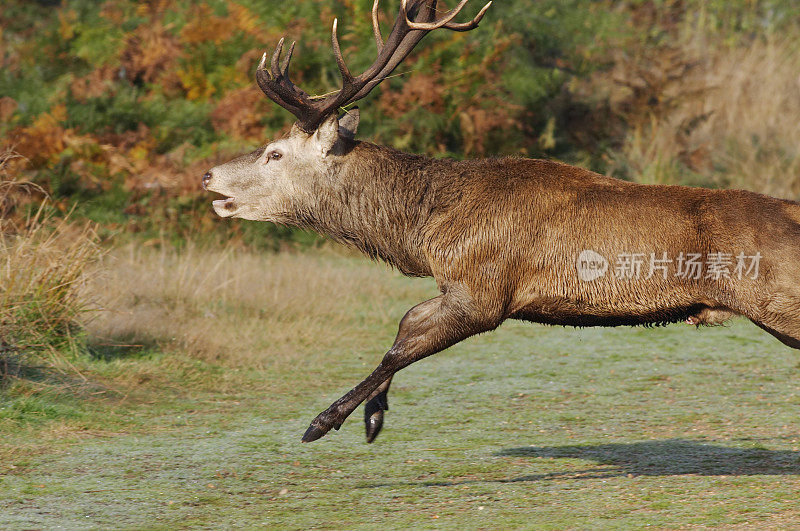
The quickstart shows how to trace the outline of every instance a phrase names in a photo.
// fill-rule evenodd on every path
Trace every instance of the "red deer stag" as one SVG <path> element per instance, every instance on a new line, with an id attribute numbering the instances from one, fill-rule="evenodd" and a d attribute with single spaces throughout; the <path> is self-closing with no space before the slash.
<path id="1" fill-rule="evenodd" d="M 293 45 L 280 65 L 282 39 L 268 65 L 264 56 L 256 72 L 257 83 L 269 98 L 298 117 L 290 133 L 251 153 L 212 169 L 203 178 L 203 187 L 226 197 L 212 203 L 218 215 L 311 228 L 394 266 L 408 276 L 434 276 L 441 294 L 410 309 L 402 319 L 393 345 L 370 375 L 313 420 L 302 441 L 314 441 L 340 425 L 365 399 L 367 437 L 370 442 L 381 428 L 389 381 L 398 370 L 474 335 L 495 329 L 507 318 L 557 325 L 588 326 L 642 325 L 683 321 L 693 324 L 714 324 L 734 315 L 743 315 L 790 347 L 800 348 L 800 204 L 744 191 L 633 184 L 553 161 L 513 158 L 458 161 L 426 158 L 355 139 L 359 111 L 353 109 L 338 117 L 339 110 L 364 97 L 396 68 L 426 34 L 440 28 L 464 32 L 477 27 L 490 3 L 470 22 L 453 21 L 467 0 L 438 18 L 435 0 L 404 0 L 386 42 L 381 37 L 375 0 L 372 16 L 378 51 L 376 61 L 361 75 L 353 76 L 342 58 L 334 20 L 332 46 L 342 80 L 341 90 L 323 97 L 312 97 L 291 82 L 288 71 Z"/>

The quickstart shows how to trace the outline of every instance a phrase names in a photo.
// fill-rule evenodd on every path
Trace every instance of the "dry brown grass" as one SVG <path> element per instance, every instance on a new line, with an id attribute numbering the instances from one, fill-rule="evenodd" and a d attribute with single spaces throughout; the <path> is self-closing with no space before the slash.
<path id="1" fill-rule="evenodd" d="M 800 56 L 797 52 L 800 46 L 796 39 L 755 41 L 745 46 L 731 47 L 708 40 L 701 31 L 691 31 L 676 51 L 681 63 L 690 67 L 682 71 L 666 68 L 663 76 L 651 76 L 664 83 L 655 94 L 652 112 L 639 116 L 619 153 L 618 161 L 634 179 L 654 183 L 684 183 L 743 188 L 777 196 L 800 199 Z M 624 82 L 635 93 L 637 80 L 629 76 Z"/>
<path id="2" fill-rule="evenodd" d="M 80 346 L 74 335 L 77 328 L 78 317 L 90 309 L 80 290 L 81 285 L 85 283 L 101 253 L 95 242 L 95 234 L 92 225 L 75 226 L 66 219 L 54 221 L 46 215 L 43 204 L 22 226 L 16 224 L 14 232 L 6 231 L 0 232 L 0 376 L 16 375 L 24 365 L 26 356 L 45 357 L 48 364 L 55 367 L 70 363 L 62 356 Z M 8 181 L 0 181 L 0 205 L 4 197 L 14 192 L 22 184 Z"/>
<path id="3" fill-rule="evenodd" d="M 404 301 L 420 301 L 429 293 L 418 283 L 402 282 L 399 275 L 380 265 L 346 255 L 339 248 L 330 247 L 314 254 L 299 253 L 259 254 L 234 250 L 205 250 L 190 246 L 182 251 L 128 246 L 109 254 L 104 261 L 105 274 L 94 278 L 88 289 L 103 310 L 86 323 L 88 331 L 101 342 L 154 345 L 205 360 L 231 364 L 257 367 L 308 359 L 334 349 L 360 349 L 376 341 L 374 332 L 381 324 L 390 335 L 406 307 Z"/>

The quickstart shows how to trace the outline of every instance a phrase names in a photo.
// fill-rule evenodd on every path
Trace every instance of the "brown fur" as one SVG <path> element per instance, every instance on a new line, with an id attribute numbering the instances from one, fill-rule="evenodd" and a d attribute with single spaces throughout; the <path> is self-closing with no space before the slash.
<path id="1" fill-rule="evenodd" d="M 551 324 L 587 326 L 611 326 L 681 321 L 693 315 L 705 325 L 739 313 L 759 321 L 770 303 L 776 260 L 800 263 L 800 225 L 792 216 L 800 212 L 800 205 L 749 192 L 635 184 L 552 161 L 508 158 L 465 161 L 430 159 L 363 142 L 355 142 L 329 182 L 335 184 L 313 190 L 313 203 L 301 205 L 296 213 L 284 213 L 287 223 L 317 230 L 388 263 L 410 276 L 434 276 L 443 291 L 451 284 L 463 285 L 491 309 L 495 319 L 516 318 Z M 582 249 L 591 249 L 610 257 L 622 252 L 667 252 L 672 259 L 680 253 L 762 253 L 761 279 L 692 280 L 676 279 L 674 262 L 665 280 L 662 275 L 622 281 L 607 276 L 592 282 L 581 281 L 575 274 L 575 260 Z M 800 282 L 800 274 L 783 279 L 787 286 Z"/>

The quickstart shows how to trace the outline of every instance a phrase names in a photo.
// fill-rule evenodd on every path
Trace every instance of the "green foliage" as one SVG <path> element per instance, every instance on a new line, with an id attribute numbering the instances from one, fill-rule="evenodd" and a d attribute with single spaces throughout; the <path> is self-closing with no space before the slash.
<path id="1" fill-rule="evenodd" d="M 219 138 L 209 120 L 209 105 L 205 103 L 185 100 L 168 100 L 157 95 L 151 100 L 144 103 L 142 111 L 145 116 L 144 123 L 153 129 L 157 145 L 156 152 L 165 153 L 185 143 L 197 146 L 210 145 Z"/>
<path id="2" fill-rule="evenodd" d="M 140 123 L 146 122 L 146 117 L 142 115 L 142 109 L 138 100 L 135 87 L 129 89 L 107 94 L 80 102 L 69 96 L 66 101 L 67 111 L 67 120 L 65 126 L 73 128 L 80 133 L 97 133 L 102 134 L 111 132 L 118 133 L 136 129 Z"/>

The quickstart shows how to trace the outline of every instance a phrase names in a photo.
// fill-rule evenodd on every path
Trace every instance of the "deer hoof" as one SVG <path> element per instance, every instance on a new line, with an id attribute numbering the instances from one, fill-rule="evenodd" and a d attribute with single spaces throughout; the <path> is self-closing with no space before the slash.
<path id="1" fill-rule="evenodd" d="M 378 435 L 382 429 L 384 413 L 382 409 L 374 410 L 371 415 L 367 415 L 365 410 L 365 423 L 366 439 L 367 443 L 372 443 Z"/>
<path id="2" fill-rule="evenodd" d="M 384 410 L 388 410 L 388 405 L 385 399 L 385 395 L 381 394 L 368 401 L 364 410 L 364 417 L 366 437 L 367 443 L 372 443 L 381 431 L 383 423 L 384 414 Z"/>
<path id="3" fill-rule="evenodd" d="M 322 437 L 327 434 L 331 427 L 327 427 L 323 426 L 315 419 L 308 428 L 302 438 L 302 442 L 306 443 L 314 441 Z"/>

